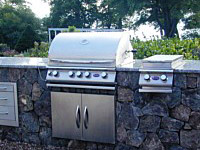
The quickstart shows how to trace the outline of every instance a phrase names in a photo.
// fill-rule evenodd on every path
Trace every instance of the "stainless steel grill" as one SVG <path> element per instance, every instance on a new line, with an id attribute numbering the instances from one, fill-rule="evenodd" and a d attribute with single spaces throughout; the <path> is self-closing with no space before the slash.
<path id="1" fill-rule="evenodd" d="M 180 65 L 182 64 L 183 55 L 156 55 L 151 57 L 150 57 L 143 60 L 143 67 L 144 68 L 140 69 L 140 75 L 139 84 L 141 87 L 138 92 L 160 93 L 172 93 L 173 77 L 173 69 L 174 69 Z"/>
<path id="2" fill-rule="evenodd" d="M 88 33 L 62 33 L 55 37 L 50 47 L 49 54 L 48 72 L 46 78 L 48 87 L 51 88 L 52 116 L 52 120 L 53 136 L 56 137 L 74 139 L 90 141 L 110 143 L 115 143 L 115 88 L 116 82 L 115 84 L 116 73 L 115 68 L 132 61 L 133 57 L 130 51 L 132 48 L 129 39 L 129 34 L 121 32 L 120 33 L 102 32 L 100 33 L 94 32 Z"/>

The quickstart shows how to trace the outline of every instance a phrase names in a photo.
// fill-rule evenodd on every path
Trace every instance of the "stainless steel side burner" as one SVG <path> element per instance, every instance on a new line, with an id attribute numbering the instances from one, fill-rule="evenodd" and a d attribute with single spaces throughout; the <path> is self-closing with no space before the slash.
<path id="1" fill-rule="evenodd" d="M 143 67 L 144 68 L 140 69 L 140 75 L 139 84 L 141 87 L 139 90 L 139 92 L 155 93 L 172 93 L 173 77 L 173 69 L 174 69 L 182 64 L 183 55 L 156 55 L 151 57 L 150 57 L 143 60 Z"/>

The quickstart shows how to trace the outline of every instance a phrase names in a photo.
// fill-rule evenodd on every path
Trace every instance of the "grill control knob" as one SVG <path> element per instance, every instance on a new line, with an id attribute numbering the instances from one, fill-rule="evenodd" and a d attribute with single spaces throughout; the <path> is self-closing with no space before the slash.
<path id="1" fill-rule="evenodd" d="M 149 74 L 145 74 L 144 76 L 144 80 L 150 80 L 150 75 Z"/>
<path id="2" fill-rule="evenodd" d="M 82 76 L 82 72 L 79 71 L 76 73 L 77 77 L 81 77 Z"/>
<path id="3" fill-rule="evenodd" d="M 52 72 L 50 70 L 48 73 L 49 76 L 52 76 Z"/>
<path id="4" fill-rule="evenodd" d="M 90 72 L 85 72 L 84 74 L 86 78 L 89 78 L 90 76 Z"/>
<path id="5" fill-rule="evenodd" d="M 56 77 L 59 75 L 58 71 L 53 71 L 52 74 L 55 78 Z"/>
<path id="6" fill-rule="evenodd" d="M 109 75 L 105 72 L 102 72 L 101 75 L 102 78 L 105 78 Z"/>
<path id="7" fill-rule="evenodd" d="M 69 73 L 68 73 L 70 77 L 73 77 L 74 76 L 74 72 L 73 71 L 69 71 Z"/>
<path id="8" fill-rule="evenodd" d="M 161 77 L 160 77 L 162 81 L 167 81 L 167 76 L 165 75 L 161 75 Z"/>

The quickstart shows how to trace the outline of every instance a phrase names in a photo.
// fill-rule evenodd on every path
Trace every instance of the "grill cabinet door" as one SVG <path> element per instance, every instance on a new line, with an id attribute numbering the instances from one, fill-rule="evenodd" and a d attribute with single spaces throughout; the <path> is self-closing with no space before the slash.
<path id="1" fill-rule="evenodd" d="M 52 92 L 51 93 L 51 97 L 52 117 L 52 130 L 53 137 L 67 138 L 72 139 L 81 139 L 82 134 L 81 115 L 81 94 L 75 93 L 77 94 L 72 93 Z"/>
<path id="2" fill-rule="evenodd" d="M 82 120 L 83 126 L 83 140 L 90 141 L 100 142 L 111 143 L 115 143 L 115 122 L 114 103 L 114 96 L 100 95 L 86 94 L 82 94 L 82 114 L 83 122 Z"/>

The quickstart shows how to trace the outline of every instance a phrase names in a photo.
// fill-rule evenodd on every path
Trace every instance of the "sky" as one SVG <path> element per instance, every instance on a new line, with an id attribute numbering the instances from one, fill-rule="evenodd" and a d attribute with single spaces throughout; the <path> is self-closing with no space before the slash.
<path id="1" fill-rule="evenodd" d="M 32 10 L 36 15 L 37 17 L 42 18 L 46 16 L 49 16 L 50 12 L 50 8 L 49 4 L 44 2 L 41 0 L 28 0 L 26 1 L 30 4 L 28 4 Z M 146 39 L 152 39 L 150 38 L 154 35 L 155 36 L 159 36 L 160 38 L 160 34 L 158 30 L 155 30 L 153 26 L 145 25 L 143 25 L 139 27 L 137 31 L 130 31 L 131 35 L 135 37 L 137 36 L 138 38 L 142 40 L 142 38 L 143 40 L 145 35 L 146 37 Z M 178 29 L 179 27 L 179 31 L 180 33 L 182 32 L 181 29 L 183 25 L 184 24 L 179 24 Z"/>

